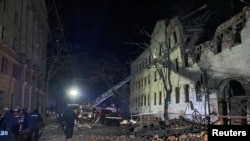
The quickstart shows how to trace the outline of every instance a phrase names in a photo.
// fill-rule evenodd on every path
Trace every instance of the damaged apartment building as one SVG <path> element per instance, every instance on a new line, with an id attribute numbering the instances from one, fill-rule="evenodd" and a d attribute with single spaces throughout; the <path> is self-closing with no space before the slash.
<path id="1" fill-rule="evenodd" d="M 212 124 L 250 124 L 249 114 L 250 102 L 249 84 L 250 80 L 249 61 L 250 49 L 248 48 L 250 44 L 250 26 L 249 7 L 244 7 L 240 12 L 218 26 L 211 37 L 200 43 L 196 42 L 204 35 L 203 26 L 209 16 L 209 13 L 204 12 L 203 16 L 189 21 L 183 18 L 175 17 L 169 20 L 159 20 L 156 24 L 151 36 L 150 44 L 131 65 L 131 75 L 137 74 L 130 82 L 130 113 L 134 116 L 139 116 L 141 120 L 155 119 L 164 120 L 164 110 L 168 115 L 169 119 L 178 118 L 182 116 L 200 123 L 208 122 Z"/>

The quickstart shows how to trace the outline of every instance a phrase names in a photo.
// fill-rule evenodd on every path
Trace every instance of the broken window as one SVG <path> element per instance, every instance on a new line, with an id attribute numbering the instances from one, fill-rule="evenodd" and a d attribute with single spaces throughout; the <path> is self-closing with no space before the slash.
<path id="1" fill-rule="evenodd" d="M 141 97 L 141 101 L 140 105 L 143 106 L 143 102 L 144 102 L 143 98 L 144 98 L 142 94 Z"/>
<path id="2" fill-rule="evenodd" d="M 138 96 L 137 101 L 138 99 L 138 104 L 137 104 L 139 108 L 140 106 L 140 96 Z"/>
<path id="3" fill-rule="evenodd" d="M 162 49 L 162 45 L 160 43 L 159 48 L 159 56 L 161 56 L 163 52 Z"/>
<path id="4" fill-rule="evenodd" d="M 179 69 L 178 58 L 175 59 L 176 72 L 179 72 Z"/>
<path id="5" fill-rule="evenodd" d="M 189 98 L 189 85 L 187 83 L 184 87 L 185 101 L 185 102 L 189 102 L 190 101 Z"/>
<path id="6" fill-rule="evenodd" d="M 160 90 L 159 95 L 159 105 L 163 104 L 162 103 L 162 92 Z"/>
<path id="7" fill-rule="evenodd" d="M 175 89 L 176 103 L 179 103 L 180 101 L 180 89 L 181 88 L 177 87 Z"/>
<path id="8" fill-rule="evenodd" d="M 217 54 L 221 52 L 222 50 L 222 39 L 223 35 L 221 33 L 220 35 L 216 36 L 214 40 L 215 41 L 214 50 L 214 54 Z"/>
<path id="9" fill-rule="evenodd" d="M 135 106 L 137 109 L 138 105 L 138 100 L 136 96 L 135 101 Z"/>
<path id="10" fill-rule="evenodd" d="M 167 42 L 168 48 L 171 49 L 171 42 L 169 37 L 167 40 Z"/>
<path id="11" fill-rule="evenodd" d="M 207 85 L 208 81 L 208 77 L 207 79 L 208 75 L 207 77 L 207 73 L 208 72 L 204 71 L 201 76 L 201 82 L 203 85 Z"/>
<path id="12" fill-rule="evenodd" d="M 151 54 L 148 59 L 148 62 L 151 63 Z"/>
<path id="13" fill-rule="evenodd" d="M 173 32 L 174 44 L 178 43 L 177 42 L 177 37 L 176 32 Z"/>
<path id="14" fill-rule="evenodd" d="M 233 34 L 234 38 L 234 42 L 235 44 L 240 43 L 241 43 L 241 37 L 240 33 L 243 28 L 244 24 L 243 26 L 243 21 L 240 21 L 240 22 L 232 27 Z"/>
<path id="15" fill-rule="evenodd" d="M 198 62 L 200 61 L 200 59 L 201 53 L 200 55 L 201 50 L 201 46 L 197 46 L 195 52 L 195 61 Z"/>
<path id="16" fill-rule="evenodd" d="M 226 48 L 229 48 L 233 46 L 234 44 L 233 34 L 231 28 L 228 28 L 223 31 L 222 46 L 222 50 Z"/>
<path id="17" fill-rule="evenodd" d="M 187 67 L 188 67 L 188 56 L 186 52 L 184 55 L 184 66 Z"/>
<path id="18" fill-rule="evenodd" d="M 154 74 L 154 81 L 157 81 L 157 71 L 155 71 Z"/>
<path id="19" fill-rule="evenodd" d="M 201 85 L 200 81 L 197 81 L 195 85 L 196 99 L 197 102 L 201 102 L 202 101 L 201 92 Z"/>
<path id="20" fill-rule="evenodd" d="M 148 107 L 150 104 L 150 94 L 148 94 Z"/>
<path id="21" fill-rule="evenodd" d="M 154 94 L 154 105 L 156 105 L 156 91 Z"/>

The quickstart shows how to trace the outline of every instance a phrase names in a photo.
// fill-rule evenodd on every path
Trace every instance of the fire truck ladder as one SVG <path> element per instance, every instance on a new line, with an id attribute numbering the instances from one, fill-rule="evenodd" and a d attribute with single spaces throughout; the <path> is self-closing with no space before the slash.
<path id="1" fill-rule="evenodd" d="M 114 90 L 115 91 L 128 82 L 141 72 L 141 71 L 134 74 L 135 75 L 130 75 L 128 76 L 117 84 L 101 95 L 94 100 L 90 103 L 91 107 L 90 105 L 90 109 L 92 109 L 96 106 L 104 101 L 110 97 L 114 94 Z"/>

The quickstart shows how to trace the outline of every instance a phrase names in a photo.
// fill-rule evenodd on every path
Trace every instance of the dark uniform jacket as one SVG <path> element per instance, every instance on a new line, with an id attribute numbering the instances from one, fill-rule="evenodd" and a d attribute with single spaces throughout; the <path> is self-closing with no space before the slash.
<path id="1" fill-rule="evenodd" d="M 29 121 L 29 125 L 28 123 L 30 129 L 35 129 L 40 128 L 40 127 L 43 122 L 43 120 L 39 112 L 37 111 L 39 110 L 35 110 L 31 113 L 30 113 L 28 121 Z"/>
<path id="2" fill-rule="evenodd" d="M 63 113 L 62 120 L 63 121 L 67 122 L 66 123 L 66 128 L 67 126 L 70 127 L 74 127 L 74 123 L 77 117 L 76 118 L 76 113 L 73 111 L 69 109 L 67 110 Z"/>

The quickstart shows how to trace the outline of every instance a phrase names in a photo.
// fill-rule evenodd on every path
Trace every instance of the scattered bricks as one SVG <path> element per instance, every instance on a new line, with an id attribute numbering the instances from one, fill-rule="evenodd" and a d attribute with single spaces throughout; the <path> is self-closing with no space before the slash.
<path id="1" fill-rule="evenodd" d="M 134 128 L 134 132 L 137 132 L 142 130 L 143 128 L 144 130 L 144 125 L 140 125 L 140 126 Z"/>
<path id="2" fill-rule="evenodd" d="M 136 137 L 133 135 L 129 135 L 129 138 L 134 139 Z"/>
<path id="3" fill-rule="evenodd" d="M 159 137 L 157 134 L 155 134 L 152 139 L 152 141 L 157 141 Z"/>
<path id="4" fill-rule="evenodd" d="M 179 136 L 179 141 L 183 141 L 187 139 L 187 135 L 186 134 L 182 134 L 184 135 Z"/>
<path id="5" fill-rule="evenodd" d="M 204 136 L 203 140 L 206 141 L 208 141 L 208 135 L 207 134 L 205 135 Z"/>
<path id="6" fill-rule="evenodd" d="M 167 139 L 167 141 L 178 141 L 178 137 L 173 136 L 169 136 Z"/>

